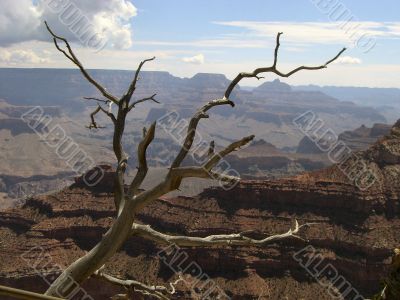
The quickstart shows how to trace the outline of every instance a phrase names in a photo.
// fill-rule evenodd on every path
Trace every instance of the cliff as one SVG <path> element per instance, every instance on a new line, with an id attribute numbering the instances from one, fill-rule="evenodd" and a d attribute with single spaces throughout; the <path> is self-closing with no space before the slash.
<path id="1" fill-rule="evenodd" d="M 195 262 L 222 288 L 235 299 L 332 299 L 325 287 L 317 282 L 294 258 L 295 253 L 307 246 L 313 246 L 321 256 L 324 266 L 331 264 L 339 275 L 343 276 L 364 298 L 371 295 L 379 289 L 379 280 L 388 272 L 393 249 L 399 246 L 400 210 L 400 121 L 389 133 L 365 151 L 360 152 L 341 163 L 325 169 L 279 180 L 260 181 L 242 181 L 233 189 L 227 191 L 217 187 L 209 188 L 196 197 L 162 198 L 144 209 L 138 218 L 141 222 L 150 224 L 156 229 L 171 233 L 197 235 L 203 235 L 253 230 L 252 235 L 259 237 L 286 231 L 296 218 L 300 223 L 314 223 L 303 233 L 308 242 L 295 239 L 289 239 L 268 247 L 222 247 L 185 249 L 191 261 Z M 0 213 L 0 283 L 41 292 L 46 289 L 46 284 L 31 267 L 42 273 L 53 266 L 50 276 L 54 273 L 54 266 L 64 267 L 95 245 L 110 225 L 115 215 L 112 197 L 112 175 L 107 173 L 102 184 L 95 188 L 87 189 L 78 178 L 74 185 L 57 193 L 31 198 L 23 207 Z M 133 237 L 106 267 L 111 274 L 127 278 L 132 278 L 149 283 L 165 283 L 177 278 L 172 272 L 157 256 L 157 252 L 164 246 Z M 83 287 L 96 299 L 104 299 L 116 292 L 117 288 L 91 278 Z M 365 182 L 357 176 L 357 162 L 372 172 L 375 179 Z M 183 285 L 178 285 L 178 299 L 189 299 L 189 294 Z M 52 259 L 46 265 L 37 262 L 41 254 L 45 254 Z M 353 168 L 353 172 L 342 172 Z"/>

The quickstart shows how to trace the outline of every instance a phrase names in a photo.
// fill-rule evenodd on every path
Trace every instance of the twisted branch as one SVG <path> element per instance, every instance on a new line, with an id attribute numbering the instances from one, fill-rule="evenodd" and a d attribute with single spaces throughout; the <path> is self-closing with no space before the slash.
<path id="1" fill-rule="evenodd" d="M 317 70 L 325 68 L 332 62 L 338 58 L 347 48 L 344 48 L 333 58 L 325 63 L 324 65 L 313 67 L 301 66 L 285 74 L 276 69 L 278 57 L 278 53 L 280 45 L 280 37 L 282 34 L 281 32 L 277 34 L 276 42 L 276 46 L 274 54 L 274 62 L 271 67 L 263 68 L 259 68 L 250 73 L 243 72 L 238 74 L 236 78 L 232 80 L 225 92 L 224 97 L 221 99 L 212 100 L 202 107 L 192 118 L 189 123 L 186 136 L 184 142 L 180 151 L 173 163 L 172 162 L 171 168 L 179 167 L 189 151 L 193 143 L 198 125 L 200 119 L 209 117 L 207 113 L 208 110 L 215 106 L 228 104 L 234 107 L 234 103 L 229 98 L 233 90 L 243 78 L 252 77 L 259 79 L 263 77 L 257 76 L 261 73 L 271 72 L 283 77 L 288 77 L 301 70 Z"/>
<path id="2" fill-rule="evenodd" d="M 130 105 L 128 109 L 129 111 L 133 109 L 135 106 L 136 105 L 143 102 L 151 100 L 152 101 L 159 104 L 160 102 L 154 98 L 158 94 L 153 94 L 152 96 L 143 98 L 143 99 L 138 100 L 134 102 Z"/>
<path id="3" fill-rule="evenodd" d="M 205 237 L 196 237 L 179 235 L 179 236 L 165 234 L 152 229 L 150 225 L 133 224 L 132 229 L 132 235 L 138 236 L 155 241 L 156 242 L 164 244 L 174 244 L 182 247 L 205 246 L 219 246 L 226 245 L 233 246 L 231 245 L 240 246 L 265 245 L 274 243 L 281 240 L 292 237 L 304 241 L 306 240 L 298 235 L 297 235 L 302 228 L 312 225 L 310 222 L 299 226 L 298 222 L 296 219 L 295 222 L 294 227 L 288 230 L 287 232 L 270 236 L 263 239 L 256 239 L 246 236 L 247 232 L 236 233 L 230 234 L 212 235 Z"/>
<path id="4" fill-rule="evenodd" d="M 140 63 L 136 71 L 133 79 L 126 93 L 123 98 L 124 98 L 128 101 L 127 102 L 128 104 L 136 88 L 136 85 L 139 79 L 139 75 L 142 68 L 145 63 L 148 62 L 155 60 L 155 57 L 151 57 L 153 58 L 146 59 L 141 62 Z"/>
<path id="5" fill-rule="evenodd" d="M 110 112 L 105 110 L 104 108 L 99 105 L 98 105 L 96 109 L 90 114 L 91 122 L 91 123 L 86 127 L 90 129 L 95 128 L 95 129 L 106 128 L 103 126 L 99 126 L 95 120 L 95 115 L 99 113 L 100 111 L 104 113 L 108 116 L 110 117 L 110 118 L 113 122 L 115 125 L 116 120 L 115 116 Z"/>
<path id="6" fill-rule="evenodd" d="M 114 96 L 108 92 L 105 88 L 92 78 L 80 62 L 79 60 L 74 53 L 69 43 L 66 39 L 62 37 L 57 35 L 51 30 L 46 21 L 45 20 L 45 25 L 50 34 L 53 36 L 53 41 L 57 50 L 61 52 L 72 62 L 78 67 L 85 78 L 93 85 L 97 88 L 104 97 L 117 104 L 119 100 Z M 61 49 L 59 45 L 58 46 L 58 41 L 63 41 L 67 49 L 67 51 Z"/>
<path id="7" fill-rule="evenodd" d="M 221 151 L 215 154 L 204 164 L 204 168 L 207 170 L 211 170 L 214 166 L 216 166 L 219 161 L 224 157 L 232 152 L 237 150 L 241 147 L 245 145 L 246 145 L 253 140 L 255 136 L 254 135 L 250 135 L 250 136 L 244 138 L 238 141 L 232 143 L 227 147 Z"/>
<path id="8" fill-rule="evenodd" d="M 100 98 L 92 97 L 83 97 L 83 99 L 87 100 L 91 100 L 99 102 L 106 104 L 109 104 L 110 100 L 98 99 Z"/>
<path id="9" fill-rule="evenodd" d="M 147 295 L 152 296 L 158 299 L 163 299 L 167 300 L 171 298 L 167 297 L 175 293 L 175 288 L 173 288 L 171 292 L 164 286 L 147 285 L 138 281 L 134 280 L 123 280 L 105 273 L 103 271 L 104 266 L 96 271 L 93 275 L 98 278 L 102 279 L 111 283 L 117 285 L 121 286 L 129 290 L 132 289 L 137 292 L 144 294 L 142 295 Z"/>
<path id="10" fill-rule="evenodd" d="M 234 103 L 228 99 L 217 99 L 210 101 L 200 108 L 192 118 L 189 123 L 186 136 L 183 144 L 180 151 L 175 159 L 172 164 L 170 168 L 175 168 L 180 166 L 182 162 L 185 158 L 191 147 L 192 147 L 196 132 L 199 121 L 204 118 L 209 118 L 207 111 L 216 106 L 226 105 L 230 105 L 234 108 Z"/>
<path id="11" fill-rule="evenodd" d="M 337 59 L 347 48 L 343 48 L 336 56 L 329 60 L 325 64 L 318 66 L 302 66 L 298 67 L 287 73 L 283 73 L 277 69 L 278 54 L 280 45 L 280 37 L 282 34 L 282 32 L 278 32 L 276 40 L 276 45 L 274 53 L 274 61 L 273 65 L 269 67 L 259 68 L 255 69 L 253 72 L 249 73 L 243 72 L 238 74 L 236 78 L 232 81 L 225 92 L 224 98 L 229 98 L 231 94 L 234 89 L 243 78 L 255 78 L 259 79 L 263 78 L 257 75 L 264 73 L 273 73 L 281 77 L 288 77 L 302 70 L 318 70 L 326 68 L 331 63 Z"/>
<path id="12" fill-rule="evenodd" d="M 137 154 L 138 158 L 138 162 L 139 164 L 137 173 L 131 183 L 129 190 L 129 197 L 131 197 L 138 192 L 140 186 L 145 178 L 147 174 L 148 168 L 146 156 L 146 152 L 148 147 L 153 140 L 155 132 L 156 122 L 155 122 L 150 126 L 149 130 L 143 130 L 143 140 L 139 143 L 138 148 Z"/>
<path id="13" fill-rule="evenodd" d="M 153 188 L 147 191 L 144 191 L 134 196 L 132 200 L 133 212 L 139 211 L 144 206 L 150 202 L 166 194 L 179 188 L 181 183 L 184 178 L 190 178 L 188 177 L 198 178 L 217 179 L 230 182 L 239 180 L 239 178 L 225 174 L 220 174 L 211 170 L 213 169 L 224 156 L 244 146 L 253 140 L 254 136 L 253 135 L 244 138 L 229 145 L 216 155 L 213 156 L 202 166 L 181 167 L 171 168 L 164 180 Z"/>

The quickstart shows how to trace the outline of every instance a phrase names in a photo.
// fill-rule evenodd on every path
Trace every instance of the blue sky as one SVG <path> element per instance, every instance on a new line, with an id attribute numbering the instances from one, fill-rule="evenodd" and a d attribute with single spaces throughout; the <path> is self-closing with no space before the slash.
<path id="1" fill-rule="evenodd" d="M 64 0 L 65 7 L 71 4 L 94 25 L 96 32 L 101 32 L 106 46 L 99 51 L 89 47 L 74 35 L 60 16 L 64 11 L 51 9 L 50 3 L 57 0 L 2 0 L 4 9 L 0 16 L 0 67 L 73 67 L 54 49 L 41 23 L 45 18 L 56 31 L 67 37 L 73 44 L 83 63 L 89 68 L 134 69 L 141 59 L 155 55 L 158 59 L 147 69 L 167 71 L 177 76 L 190 77 L 199 72 L 223 73 L 230 77 L 241 71 L 250 71 L 256 67 L 271 65 L 276 32 L 283 31 L 278 65 L 285 71 L 302 64 L 319 65 L 334 56 L 342 47 L 349 47 L 339 61 L 323 71 L 301 73 L 286 81 L 292 84 L 305 84 L 400 87 L 400 60 L 399 56 L 400 24 L 398 13 L 400 6 L 399 1 L 345 0 L 285 0 L 281 1 L 197 0 L 139 0 L 135 1 L 121 0 Z M 24 21 L 20 33 L 14 24 L 10 29 L 16 33 L 11 37 L 6 24 L 10 24 L 10 14 L 15 14 Z M 245 85 L 255 85 L 259 82 L 249 81 Z M 32 32 L 25 32 L 27 27 L 32 28 Z"/>
<path id="2" fill-rule="evenodd" d="M 319 1 L 305 0 L 286 0 L 282 1 L 260 0 L 243 1 L 239 0 L 216 0 L 212 1 L 186 0 L 138 0 L 133 2 L 138 10 L 138 16 L 133 20 L 140 32 L 136 33 L 139 38 L 154 37 L 160 37 L 160 27 L 168 26 L 171 31 L 170 35 L 177 37 L 183 33 L 188 38 L 193 38 L 193 34 L 213 34 L 220 33 L 220 29 L 211 26 L 213 21 L 229 21 L 236 20 L 259 21 L 285 21 L 300 22 L 329 21 L 328 16 L 320 12 L 317 5 Z M 365 0 L 343 0 L 337 2 L 344 4 L 361 21 L 390 21 L 395 22 L 399 20 L 400 3 L 396 0 L 371 1 Z M 329 1 L 321 1 L 321 4 L 326 3 Z M 191 26 L 182 26 L 183 24 L 190 25 Z"/>

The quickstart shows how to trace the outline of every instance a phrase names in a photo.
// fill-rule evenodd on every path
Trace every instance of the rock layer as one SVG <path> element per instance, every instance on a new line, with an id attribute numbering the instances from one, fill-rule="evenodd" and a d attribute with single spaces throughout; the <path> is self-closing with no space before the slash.
<path id="1" fill-rule="evenodd" d="M 389 135 L 381 139 L 366 151 L 358 152 L 340 164 L 323 170 L 303 174 L 295 177 L 265 181 L 242 181 L 235 187 L 228 191 L 218 187 L 209 188 L 196 197 L 163 197 L 144 209 L 137 218 L 141 222 L 151 224 L 153 228 L 167 233 L 198 235 L 219 234 L 252 230 L 249 234 L 255 237 L 262 237 L 287 231 L 296 218 L 300 224 L 313 223 L 302 234 L 309 242 L 294 239 L 288 239 L 280 243 L 264 247 L 222 247 L 185 249 L 190 260 L 194 262 L 234 299 L 331 299 L 326 286 L 320 284 L 294 259 L 295 253 L 306 247 L 312 246 L 321 256 L 324 265 L 332 264 L 338 275 L 342 276 L 364 297 L 370 296 L 379 289 L 379 280 L 387 273 L 391 260 L 392 250 L 400 245 L 399 193 L 400 181 L 400 121 L 392 129 Z M 54 279 L 55 270 L 63 268 L 96 244 L 115 218 L 112 196 L 112 175 L 107 173 L 102 183 L 91 189 L 85 187 L 79 178 L 73 186 L 56 193 L 32 198 L 23 207 L 0 213 L 0 283 L 42 292 L 46 287 L 46 281 L 38 275 L 44 273 Z M 176 275 L 156 255 L 164 247 L 133 236 L 106 267 L 107 271 L 117 276 L 136 279 L 148 283 L 164 284 L 176 279 Z M 118 291 L 117 287 L 106 285 L 95 279 L 91 279 L 82 287 L 96 299 L 105 299 Z M 374 176 L 371 187 L 364 189 L 357 178 L 357 171 L 360 165 L 371 171 Z M 184 284 L 179 284 L 177 298 L 189 300 L 190 294 Z M 48 254 L 50 262 L 39 259 L 43 253 Z M 342 173 L 353 168 L 353 172 Z"/>

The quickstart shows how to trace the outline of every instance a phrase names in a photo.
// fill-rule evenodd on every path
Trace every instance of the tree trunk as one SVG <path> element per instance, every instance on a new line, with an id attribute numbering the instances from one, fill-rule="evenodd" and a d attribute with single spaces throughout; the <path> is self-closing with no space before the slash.
<path id="1" fill-rule="evenodd" d="M 108 230 L 99 243 L 89 252 L 69 266 L 52 284 L 46 292 L 46 295 L 68 298 L 68 296 L 72 295 L 79 289 L 79 285 L 88 278 L 101 267 L 119 250 L 122 245 L 131 234 L 133 218 L 133 215 L 129 209 L 122 209 L 121 214 L 116 220 L 112 227 Z"/>

